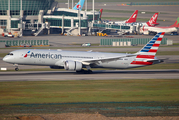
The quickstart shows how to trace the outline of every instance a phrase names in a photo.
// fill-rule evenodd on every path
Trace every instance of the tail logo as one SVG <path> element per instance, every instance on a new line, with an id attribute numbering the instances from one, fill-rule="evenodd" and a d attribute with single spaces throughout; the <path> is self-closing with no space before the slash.
<path id="1" fill-rule="evenodd" d="M 134 14 L 132 18 L 135 18 L 136 16 L 136 14 Z"/>
<path id="2" fill-rule="evenodd" d="M 153 23 L 156 23 L 156 20 L 158 16 L 158 14 L 155 14 L 151 19 L 149 22 L 150 27 Z"/>
<path id="3" fill-rule="evenodd" d="M 81 9 L 81 5 L 78 5 L 76 6 L 77 10 Z"/>

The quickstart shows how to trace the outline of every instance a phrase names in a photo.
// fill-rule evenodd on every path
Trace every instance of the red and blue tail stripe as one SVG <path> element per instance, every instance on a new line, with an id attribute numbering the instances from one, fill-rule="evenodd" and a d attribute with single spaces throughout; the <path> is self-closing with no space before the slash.
<path id="1" fill-rule="evenodd" d="M 159 47 L 163 37 L 165 33 L 166 32 L 161 32 L 159 33 L 152 38 L 137 54 L 140 54 L 136 56 L 135 60 L 131 62 L 131 65 L 135 65 L 133 66 L 137 65 L 135 66 L 139 65 L 143 66 L 144 65 L 152 65 L 153 63 L 154 62 L 149 62 L 146 60 L 151 60 L 155 59 L 155 56 L 157 51 Z"/>
<path id="2" fill-rule="evenodd" d="M 162 33 L 159 33 L 148 42 L 147 45 L 142 48 L 139 53 L 145 52 L 144 53 L 144 54 L 148 54 L 148 51 L 150 54 L 150 52 L 154 53 L 152 54 L 155 55 L 158 49 L 163 37 L 165 33 L 164 32 L 160 32 Z"/>

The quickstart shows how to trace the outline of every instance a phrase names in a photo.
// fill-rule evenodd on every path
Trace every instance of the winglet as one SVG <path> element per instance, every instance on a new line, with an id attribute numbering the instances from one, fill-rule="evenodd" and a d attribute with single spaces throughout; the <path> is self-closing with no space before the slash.
<path id="1" fill-rule="evenodd" d="M 137 9 L 125 23 L 131 23 L 136 22 L 137 17 L 138 13 L 138 11 Z"/>
<path id="2" fill-rule="evenodd" d="M 154 26 L 158 24 L 160 24 L 155 22 L 157 22 L 158 14 L 159 13 L 155 13 L 147 23 L 148 26 Z"/>

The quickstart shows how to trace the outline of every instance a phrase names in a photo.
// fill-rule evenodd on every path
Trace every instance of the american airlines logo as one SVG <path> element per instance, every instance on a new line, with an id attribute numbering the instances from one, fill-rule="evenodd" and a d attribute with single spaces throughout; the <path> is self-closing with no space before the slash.
<path id="1" fill-rule="evenodd" d="M 48 53 L 48 54 L 34 53 L 33 52 L 30 54 L 30 58 L 43 58 L 56 59 L 61 59 L 61 54 L 54 54 Z"/>
<path id="2" fill-rule="evenodd" d="M 27 57 L 30 52 L 29 50 L 24 56 L 25 57 Z"/>

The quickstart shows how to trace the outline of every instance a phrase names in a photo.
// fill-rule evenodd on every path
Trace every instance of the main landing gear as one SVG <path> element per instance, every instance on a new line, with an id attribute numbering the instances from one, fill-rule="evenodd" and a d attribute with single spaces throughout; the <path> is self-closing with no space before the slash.
<path id="1" fill-rule="evenodd" d="M 80 71 L 76 71 L 76 73 L 87 74 L 92 74 L 94 72 L 91 70 L 87 70 L 81 69 Z"/>
<path id="2" fill-rule="evenodd" d="M 18 71 L 19 70 L 18 65 L 19 64 L 14 64 L 15 68 L 15 71 Z"/>
<path id="3" fill-rule="evenodd" d="M 93 73 L 91 69 L 90 71 L 91 67 L 90 66 L 86 66 L 87 70 L 81 69 L 80 71 L 76 71 L 76 73 L 88 74 L 92 74 Z"/>

